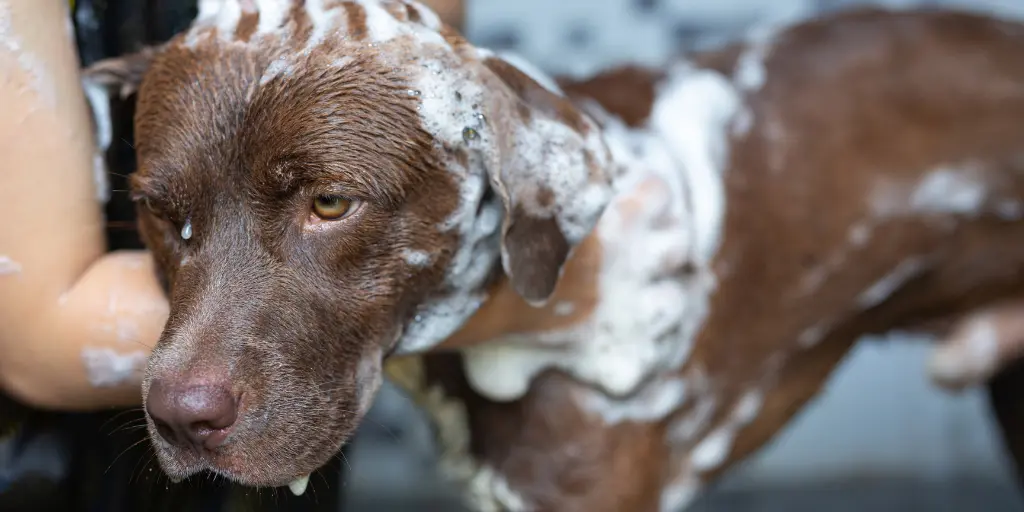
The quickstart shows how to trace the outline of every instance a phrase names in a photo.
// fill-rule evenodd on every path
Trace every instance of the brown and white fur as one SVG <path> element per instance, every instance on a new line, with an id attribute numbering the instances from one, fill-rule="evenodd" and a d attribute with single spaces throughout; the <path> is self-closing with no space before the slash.
<path id="1" fill-rule="evenodd" d="M 416 397 L 438 425 L 445 471 L 463 483 L 474 510 L 603 511 L 681 510 L 709 481 L 764 444 L 812 397 L 858 337 L 896 329 L 939 329 L 962 314 L 1015 297 L 1024 279 L 1024 142 L 1024 25 L 971 15 L 937 11 L 857 11 L 755 33 L 747 42 L 688 56 L 663 69 L 619 68 L 584 81 L 554 81 L 469 44 L 415 1 L 207 1 L 193 27 L 162 47 L 92 69 L 92 81 L 138 88 L 136 132 L 140 169 L 134 181 L 143 237 L 158 259 L 172 302 L 171 318 L 145 373 L 144 397 L 156 386 L 217 386 L 233 395 L 238 413 L 213 446 L 174 444 L 149 421 L 158 460 L 174 480 L 206 469 L 249 485 L 284 485 L 322 466 L 351 434 L 372 400 L 389 354 L 389 373 Z M 309 213 L 316 195 L 340 194 L 353 200 L 354 214 L 329 222 Z M 936 376 L 972 372 L 974 360 L 938 367 Z M 984 335 L 966 344 L 988 357 Z"/>

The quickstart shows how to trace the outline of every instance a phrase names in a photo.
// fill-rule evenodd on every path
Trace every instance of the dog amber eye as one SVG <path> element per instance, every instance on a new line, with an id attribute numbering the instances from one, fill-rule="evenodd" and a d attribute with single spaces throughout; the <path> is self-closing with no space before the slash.
<path id="1" fill-rule="evenodd" d="M 349 214 L 352 209 L 353 205 L 352 201 L 343 197 L 334 195 L 322 195 L 315 198 L 313 204 L 313 211 L 316 216 L 324 220 L 337 220 L 342 218 Z"/>

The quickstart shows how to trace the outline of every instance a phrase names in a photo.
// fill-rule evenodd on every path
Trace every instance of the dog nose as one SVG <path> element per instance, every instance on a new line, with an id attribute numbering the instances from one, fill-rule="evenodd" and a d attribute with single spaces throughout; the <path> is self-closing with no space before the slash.
<path id="1" fill-rule="evenodd" d="M 199 452 L 204 450 L 211 451 L 220 446 L 228 436 L 230 428 L 237 419 L 237 398 L 226 386 L 208 384 L 176 386 L 157 379 L 151 382 L 146 404 L 146 411 L 152 419 L 160 436 L 169 443 L 180 448 L 192 447 Z"/>

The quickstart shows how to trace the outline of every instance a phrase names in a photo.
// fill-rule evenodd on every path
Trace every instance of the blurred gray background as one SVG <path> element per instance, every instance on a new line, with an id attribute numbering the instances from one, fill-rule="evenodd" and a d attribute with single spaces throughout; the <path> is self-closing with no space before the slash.
<path id="1" fill-rule="evenodd" d="M 924 372 L 927 343 L 895 335 L 889 339 L 863 342 L 836 373 L 825 391 L 777 440 L 733 474 L 690 510 L 760 511 L 879 510 L 967 511 L 990 512 L 1023 510 L 985 398 L 978 389 L 954 397 L 930 387 Z M 709 44 L 738 35 L 754 23 L 787 18 L 795 19 L 856 5 L 873 4 L 893 6 L 941 5 L 1024 18 L 1024 0 L 896 0 L 872 2 L 835 0 L 468 0 L 467 37 L 478 45 L 515 51 L 551 73 L 586 75 L 617 63 L 629 61 L 657 64 L 678 50 Z M 354 510 L 459 510 L 451 488 L 435 477 L 432 438 L 422 418 L 398 392 L 387 386 L 364 425 L 350 457 L 354 471 L 347 476 L 346 492 Z"/>

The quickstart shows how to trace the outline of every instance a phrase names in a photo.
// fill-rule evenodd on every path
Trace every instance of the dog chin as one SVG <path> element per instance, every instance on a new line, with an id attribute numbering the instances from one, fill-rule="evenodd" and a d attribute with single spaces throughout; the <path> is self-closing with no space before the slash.
<path id="1" fill-rule="evenodd" d="M 193 464 L 183 464 L 169 456 L 158 456 L 159 463 L 163 471 L 171 482 L 178 483 L 204 473 L 218 476 L 240 485 L 257 488 L 270 487 L 282 487 L 286 486 L 297 495 L 303 494 L 311 474 L 328 462 L 326 460 L 307 470 L 288 475 L 253 475 L 246 471 L 220 467 L 215 463 L 203 461 L 197 461 Z"/>
<path id="2" fill-rule="evenodd" d="M 276 470 L 282 465 L 269 459 L 264 461 L 244 461 L 236 459 L 230 453 L 215 455 L 211 457 L 200 457 L 188 451 L 176 451 L 165 446 L 154 446 L 158 463 L 163 472 L 171 482 L 178 483 L 205 473 L 218 476 L 240 485 L 257 488 L 287 486 L 298 495 L 303 494 L 310 475 L 328 463 L 331 459 L 348 441 L 358 424 L 358 419 L 349 431 L 344 434 L 341 439 L 326 443 L 331 445 L 316 453 L 329 455 L 301 461 L 293 460 L 291 466 L 286 472 Z M 266 468 L 263 472 L 258 468 Z M 257 468 L 254 472 L 251 467 Z"/>

